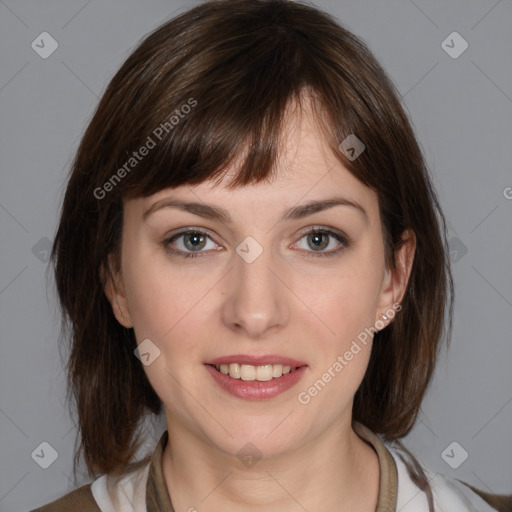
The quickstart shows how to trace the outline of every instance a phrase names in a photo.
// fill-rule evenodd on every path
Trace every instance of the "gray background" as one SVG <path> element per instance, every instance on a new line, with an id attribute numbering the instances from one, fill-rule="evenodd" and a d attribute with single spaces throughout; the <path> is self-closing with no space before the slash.
<path id="1" fill-rule="evenodd" d="M 429 468 L 494 492 L 512 492 L 512 349 L 510 326 L 512 311 L 512 274 L 510 267 L 512 248 L 512 125 L 512 2 L 508 0 L 432 0 L 342 1 L 318 0 L 315 4 L 333 14 L 369 45 L 397 85 L 427 158 L 449 223 L 456 293 L 455 321 L 452 347 L 441 356 L 434 380 L 414 430 L 404 441 Z M 77 144 L 109 79 L 139 41 L 149 31 L 196 2 L 162 0 L 44 1 L 7 0 L 0 2 L 0 133 L 2 142 L 0 204 L 1 257 L 0 272 L 0 316 L 2 339 L 0 382 L 0 511 L 25 511 L 56 498 L 88 480 L 73 481 L 72 464 L 76 427 L 64 405 L 65 381 L 58 349 L 59 313 L 50 274 L 46 285 L 47 251 L 55 230 L 65 179 Z M 451 58 L 441 45 L 451 32 L 458 31 L 470 46 L 457 58 Z M 45 30 L 60 46 L 45 60 L 30 45 Z M 45 470 L 35 463 L 51 456 L 48 448 L 39 459 L 30 455 L 45 441 L 58 452 L 58 458 Z M 150 448 L 163 428 L 161 423 L 147 441 Z M 460 41 L 447 41 L 453 52 L 461 48 Z M 464 450 L 470 455 L 457 469 L 450 468 L 463 460 Z M 454 440 L 459 444 L 445 452 L 444 460 L 441 454 Z"/>

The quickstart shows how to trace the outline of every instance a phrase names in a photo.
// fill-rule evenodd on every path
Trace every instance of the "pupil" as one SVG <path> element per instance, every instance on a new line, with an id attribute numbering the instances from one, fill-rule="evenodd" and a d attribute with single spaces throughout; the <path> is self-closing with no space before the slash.
<path id="1" fill-rule="evenodd" d="M 205 237 L 204 235 L 197 233 L 193 233 L 188 235 L 186 239 L 186 243 L 190 245 L 189 249 L 197 249 L 200 245 L 204 245 Z"/>
<path id="2" fill-rule="evenodd" d="M 311 235 L 310 234 L 309 240 L 313 242 L 314 246 L 311 247 L 315 249 L 315 250 L 324 248 L 328 245 L 326 242 L 326 238 L 324 234 L 322 233 L 315 233 Z M 323 238 L 323 243 L 322 241 Z"/>

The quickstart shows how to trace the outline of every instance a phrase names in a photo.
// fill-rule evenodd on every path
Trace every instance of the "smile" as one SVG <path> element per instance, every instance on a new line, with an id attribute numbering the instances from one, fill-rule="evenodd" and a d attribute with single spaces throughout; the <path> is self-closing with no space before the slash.
<path id="1" fill-rule="evenodd" d="M 250 400 L 261 400 L 273 398 L 295 386 L 301 380 L 308 370 L 308 365 L 304 361 L 281 354 L 231 354 L 204 361 L 204 367 L 221 390 L 235 397 Z"/>

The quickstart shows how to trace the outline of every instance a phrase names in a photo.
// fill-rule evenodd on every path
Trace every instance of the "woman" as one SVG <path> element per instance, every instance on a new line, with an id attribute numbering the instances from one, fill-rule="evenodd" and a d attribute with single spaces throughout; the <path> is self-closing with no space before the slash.
<path id="1" fill-rule="evenodd" d="M 69 180 L 53 251 L 58 292 L 73 333 L 68 376 L 77 406 L 81 436 L 80 452 L 95 481 L 38 510 L 231 511 L 280 510 L 370 511 L 501 510 L 486 503 L 494 498 L 425 470 L 398 441 L 412 429 L 433 371 L 447 314 L 451 326 L 452 281 L 446 252 L 444 220 L 416 139 L 392 84 L 365 45 L 326 14 L 310 6 L 284 1 L 220 1 L 203 3 L 162 26 L 143 41 L 112 79 L 81 142 Z M 145 416 L 163 412 L 167 427 L 152 455 L 135 461 Z"/>

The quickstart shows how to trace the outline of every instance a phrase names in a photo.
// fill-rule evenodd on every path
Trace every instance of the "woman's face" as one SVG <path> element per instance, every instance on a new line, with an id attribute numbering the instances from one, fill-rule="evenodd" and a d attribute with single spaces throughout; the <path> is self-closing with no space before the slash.
<path id="1" fill-rule="evenodd" d="M 377 195 L 350 174 L 327 147 L 311 113 L 302 116 L 289 115 L 284 134 L 286 143 L 279 159 L 277 174 L 273 181 L 231 190 L 208 183 L 163 190 L 149 197 L 125 202 L 121 270 L 116 277 L 116 289 L 110 284 L 105 288 L 119 323 L 134 330 L 148 379 L 164 405 L 169 432 L 180 431 L 228 454 L 236 454 L 248 441 L 266 456 L 277 455 L 300 446 L 341 424 L 350 425 L 353 397 L 365 374 L 372 345 L 371 327 L 383 328 L 390 320 L 380 323 L 380 315 L 394 316 L 393 306 L 403 294 L 412 258 L 406 259 L 411 244 L 404 244 L 405 273 L 386 269 Z M 280 365 L 300 368 L 283 375 Z"/>

